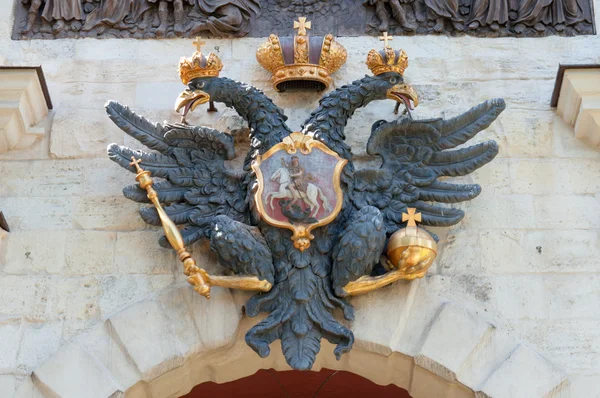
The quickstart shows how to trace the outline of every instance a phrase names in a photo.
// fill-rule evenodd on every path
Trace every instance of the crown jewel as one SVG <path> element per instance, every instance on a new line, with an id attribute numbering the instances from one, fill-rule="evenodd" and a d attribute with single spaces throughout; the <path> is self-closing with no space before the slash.
<path id="1" fill-rule="evenodd" d="M 272 73 L 272 80 L 275 88 L 280 91 L 284 91 L 288 88 L 304 88 L 322 90 L 328 87 L 332 83 L 330 75 L 336 71 L 345 63 L 347 56 L 345 48 L 334 40 L 333 35 L 329 34 L 324 37 L 310 36 L 306 32 L 312 28 L 311 22 L 304 17 L 299 17 L 298 21 L 294 21 L 294 29 L 298 29 L 297 35 L 290 37 L 279 37 L 272 33 L 266 42 L 259 47 L 256 54 L 257 61 L 266 69 Z"/>
<path id="2" fill-rule="evenodd" d="M 197 38 L 193 43 L 197 48 L 193 55 L 189 58 L 183 57 L 180 59 L 178 71 L 182 82 L 186 85 L 192 80 L 199 77 L 218 77 L 223 65 L 218 56 L 213 53 L 209 53 L 208 57 L 204 56 L 201 51 L 201 46 L 206 44 Z"/>
<path id="3" fill-rule="evenodd" d="M 404 50 L 394 50 L 388 43 L 388 41 L 393 39 L 393 37 L 387 35 L 387 31 L 382 34 L 384 35 L 378 38 L 384 42 L 384 48 L 380 51 L 373 49 L 368 53 L 366 64 L 375 76 L 387 72 L 396 72 L 402 75 L 408 66 L 408 56 Z"/>

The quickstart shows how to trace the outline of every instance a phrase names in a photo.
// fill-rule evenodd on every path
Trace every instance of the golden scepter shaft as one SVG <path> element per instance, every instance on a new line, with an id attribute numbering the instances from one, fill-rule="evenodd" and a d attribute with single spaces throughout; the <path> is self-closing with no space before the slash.
<path id="1" fill-rule="evenodd" d="M 146 190 L 148 199 L 153 203 L 157 211 L 164 229 L 166 238 L 177 253 L 179 260 L 184 264 L 184 274 L 188 277 L 187 282 L 194 286 L 194 290 L 206 298 L 210 298 L 210 285 L 203 276 L 206 272 L 197 266 L 195 261 L 185 247 L 181 233 L 175 224 L 169 217 L 164 210 L 158 199 L 158 195 L 152 186 L 153 182 L 150 172 L 142 169 L 139 165 L 140 159 L 136 160 L 134 156 L 132 156 L 131 166 L 135 166 L 137 171 L 136 180 L 139 184 L 141 188 Z"/>

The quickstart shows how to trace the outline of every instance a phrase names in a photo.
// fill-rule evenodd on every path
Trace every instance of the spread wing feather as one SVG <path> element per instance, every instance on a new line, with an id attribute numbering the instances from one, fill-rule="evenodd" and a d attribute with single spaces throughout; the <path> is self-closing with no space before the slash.
<path id="1" fill-rule="evenodd" d="M 132 156 L 141 160 L 140 166 L 151 173 L 153 178 L 163 179 L 155 182 L 153 186 L 168 215 L 174 222 L 185 226 L 182 232 L 186 246 L 203 237 L 209 237 L 215 216 L 223 214 L 236 221 L 248 223 L 249 214 L 245 197 L 244 174 L 232 172 L 226 169 L 224 161 L 235 157 L 233 138 L 212 128 L 177 124 L 155 124 L 136 114 L 127 107 L 112 101 L 106 104 L 106 110 L 111 120 L 126 133 L 140 142 L 154 152 L 146 152 L 112 144 L 108 148 L 109 158 L 132 173 L 136 172 L 134 167 L 130 165 Z M 123 193 L 129 199 L 143 203 L 149 203 L 146 192 L 136 184 L 124 188 Z M 149 224 L 160 225 L 160 220 L 154 207 L 147 207 L 140 210 L 141 217 Z M 168 248 L 168 241 L 163 237 L 159 243 Z"/>
<path id="2" fill-rule="evenodd" d="M 457 223 L 465 216 L 462 210 L 445 207 L 436 203 L 455 203 L 472 199 L 480 193 L 481 189 L 477 184 L 460 185 L 437 181 L 441 177 L 465 176 L 489 162 L 498 154 L 498 147 L 494 140 L 459 149 L 452 149 L 465 143 L 491 124 L 505 108 L 503 99 L 493 99 L 476 106 L 464 114 L 447 120 L 435 119 L 416 121 L 406 118 L 391 122 L 381 121 L 374 123 L 367 147 L 367 152 L 371 155 L 378 155 L 384 160 L 380 169 L 366 169 L 357 171 L 354 176 L 354 188 L 352 198 L 355 208 L 360 209 L 366 206 L 374 206 L 381 210 L 388 233 L 392 233 L 403 225 L 401 215 L 409 207 L 415 207 L 421 212 L 424 225 L 439 226 L 449 226 Z"/>

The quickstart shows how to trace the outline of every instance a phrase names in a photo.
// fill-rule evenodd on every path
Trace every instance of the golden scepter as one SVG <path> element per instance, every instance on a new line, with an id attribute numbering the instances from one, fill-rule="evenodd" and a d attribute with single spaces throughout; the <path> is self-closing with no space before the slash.
<path id="1" fill-rule="evenodd" d="M 196 266 L 196 261 L 192 258 L 190 253 L 186 250 L 182 236 L 179 230 L 164 210 L 158 199 L 157 192 L 152 188 L 153 181 L 151 177 L 151 173 L 142 169 L 139 165 L 141 159 L 136 160 L 134 156 L 132 156 L 131 166 L 135 166 L 137 171 L 136 180 L 142 188 L 146 190 L 148 199 L 153 203 L 157 211 L 164 229 L 166 237 L 171 245 L 176 250 L 179 260 L 184 264 L 184 274 L 188 276 L 187 281 L 194 286 L 194 290 L 206 298 L 210 298 L 210 285 L 205 278 L 206 272 L 202 269 Z"/>

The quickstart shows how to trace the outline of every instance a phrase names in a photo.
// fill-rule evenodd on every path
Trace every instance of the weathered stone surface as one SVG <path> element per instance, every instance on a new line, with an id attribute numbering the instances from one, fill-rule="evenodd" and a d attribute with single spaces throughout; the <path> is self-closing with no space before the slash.
<path id="1" fill-rule="evenodd" d="M 78 344 L 105 368 L 120 387 L 126 390 L 134 384 L 140 379 L 140 375 L 139 371 L 131 361 L 122 345 L 108 321 L 98 325 L 77 338 L 77 342 L 72 344 Z"/>
<path id="2" fill-rule="evenodd" d="M 487 265 L 487 272 L 498 273 L 527 273 L 548 272 L 567 273 L 575 271 L 580 272 L 594 272 L 600 263 L 600 247 L 598 243 L 598 235 L 597 231 L 575 230 L 541 230 L 537 231 L 517 230 L 485 230 L 481 233 L 480 241 L 482 257 L 482 263 Z M 511 261 L 507 261 L 505 253 L 511 253 Z"/>
<path id="3" fill-rule="evenodd" d="M 59 159 L 68 159 L 101 157 L 105 156 L 107 145 L 114 142 L 119 143 L 123 142 L 122 134 L 117 132 L 113 127 L 110 120 L 106 117 L 103 108 L 88 109 L 58 108 L 54 119 L 50 145 L 50 152 L 53 157 Z"/>
<path id="4" fill-rule="evenodd" d="M 57 395 L 64 398 L 85 396 L 103 398 L 109 396 L 119 391 L 119 387 L 111 376 L 104 367 L 103 367 L 79 345 L 75 343 L 71 343 L 63 348 L 51 359 L 35 370 L 34 375 L 44 386 Z M 71 382 L 71 378 L 80 381 L 76 383 Z M 70 377 L 63 377 L 68 374 Z"/>
<path id="5" fill-rule="evenodd" d="M 139 205 L 120 196 L 99 196 L 97 197 L 81 197 L 77 199 L 74 207 L 73 222 L 73 226 L 76 228 L 95 230 L 122 231 L 131 231 L 143 229 L 147 226 L 138 214 Z"/>
<path id="6" fill-rule="evenodd" d="M 484 191 L 481 195 L 472 201 L 466 213 L 463 221 L 460 227 L 465 228 L 476 225 L 483 225 L 487 228 L 530 228 L 534 223 L 534 199 L 531 195 L 495 195 Z"/>
<path id="7" fill-rule="evenodd" d="M 114 265 L 118 271 L 122 273 L 143 274 L 178 274 L 181 270 L 183 265 L 178 261 L 175 250 L 163 248 L 158 245 L 158 240 L 163 234 L 162 229 L 158 229 L 151 231 L 119 232 L 114 253 Z M 146 261 L 140 262 L 139 258 L 146 258 Z"/>
<path id="8" fill-rule="evenodd" d="M 23 335 L 19 347 L 19 353 L 17 358 L 19 371 L 25 373 L 29 373 L 35 369 L 38 365 L 44 362 L 53 355 L 59 349 L 61 342 L 62 322 L 48 322 L 46 323 L 30 323 L 26 324 L 23 330 Z"/>
<path id="9" fill-rule="evenodd" d="M 36 231 L 16 231 L 7 236 L 7 250 L 5 266 L 3 268 L 3 272 L 10 274 L 37 274 L 42 273 L 57 274 L 63 272 L 65 257 L 65 247 L 68 233 L 64 231 L 50 231 L 43 233 Z"/>
<path id="10" fill-rule="evenodd" d="M 101 294 L 97 303 L 99 307 L 102 319 L 108 318 L 109 316 L 130 305 L 143 300 L 155 292 L 159 291 L 173 283 L 176 278 L 172 275 L 164 275 L 148 276 L 147 275 L 114 275 L 103 277 L 100 283 Z"/>
<path id="11" fill-rule="evenodd" d="M 118 268 L 115 263 L 115 245 L 117 241 L 117 233 L 113 232 L 95 231 L 72 231 L 67 234 L 64 262 L 65 264 L 65 274 L 82 275 L 116 273 Z"/>
<path id="12" fill-rule="evenodd" d="M 485 383 L 481 391 L 491 397 L 504 396 L 518 398 L 522 397 L 527 398 L 546 397 L 552 391 L 558 388 L 566 388 L 565 375 L 560 372 L 547 361 L 528 347 L 521 345 L 515 350 L 507 360 L 501 364 Z M 558 394 L 558 389 L 553 393 Z"/>
<path id="13" fill-rule="evenodd" d="M 456 381 L 456 374 L 469 355 L 486 335 L 491 332 L 492 326 L 480 318 L 448 303 L 443 307 L 431 325 L 427 333 L 426 339 L 415 359 L 415 363 L 450 382 Z"/>
<path id="14" fill-rule="evenodd" d="M 0 340 L 2 344 L 0 347 L 0 374 L 15 371 L 17 366 L 17 356 L 19 347 L 19 343 L 21 339 L 21 326 L 17 319 L 14 318 L 10 319 L 0 319 Z"/>
<path id="15" fill-rule="evenodd" d="M 536 221 L 535 226 L 539 228 L 574 229 L 589 229 L 600 228 L 600 201 L 597 195 L 569 195 L 559 194 L 555 195 L 538 196 L 534 197 L 535 215 Z"/>
<path id="16" fill-rule="evenodd" d="M 6 218 L 11 228 L 23 230 L 44 230 L 51 231 L 68 229 L 72 227 L 72 215 L 74 199 L 70 197 L 8 197 L 2 199 L 2 207 Z"/>

